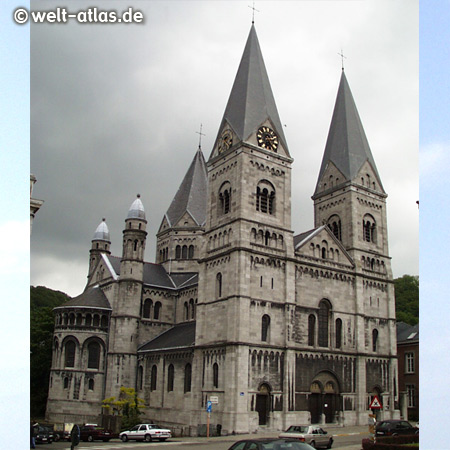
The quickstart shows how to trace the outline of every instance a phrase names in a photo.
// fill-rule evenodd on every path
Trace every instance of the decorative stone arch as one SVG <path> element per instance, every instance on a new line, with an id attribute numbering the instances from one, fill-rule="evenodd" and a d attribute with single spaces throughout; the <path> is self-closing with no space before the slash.
<path id="1" fill-rule="evenodd" d="M 321 371 L 315 375 L 310 385 L 310 392 L 308 400 L 309 411 L 311 415 L 311 423 L 333 423 L 337 421 L 337 417 L 342 410 L 341 385 L 336 374 L 330 371 Z"/>
<path id="2" fill-rule="evenodd" d="M 258 182 L 256 189 L 256 210 L 265 213 L 272 215 L 275 214 L 275 189 L 272 183 L 267 180 L 263 179 Z"/>
<path id="3" fill-rule="evenodd" d="M 255 411 L 258 412 L 259 425 L 267 425 L 269 421 L 270 417 L 270 407 L 272 403 L 271 399 L 272 395 L 272 389 L 271 385 L 267 382 L 262 382 L 258 387 L 258 391 L 256 395 Z"/>
<path id="4" fill-rule="evenodd" d="M 79 359 L 80 344 L 77 338 L 73 334 L 65 337 L 61 344 L 62 354 L 62 361 L 64 367 L 74 368 L 80 365 Z"/>
<path id="5" fill-rule="evenodd" d="M 87 338 L 83 343 L 81 355 L 82 362 L 82 366 L 88 370 L 103 370 L 105 359 L 105 352 L 106 346 L 104 341 L 100 338 L 95 336 Z"/>

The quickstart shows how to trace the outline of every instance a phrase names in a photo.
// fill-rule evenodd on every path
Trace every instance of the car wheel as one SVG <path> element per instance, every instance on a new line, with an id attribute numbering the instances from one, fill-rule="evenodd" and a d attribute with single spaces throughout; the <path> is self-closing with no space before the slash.
<path id="1" fill-rule="evenodd" d="M 144 438 L 145 442 L 151 442 L 152 440 L 152 438 L 150 434 L 146 434 Z"/>
<path id="2" fill-rule="evenodd" d="M 90 434 L 87 438 L 88 443 L 89 442 L 93 442 L 94 439 L 93 438 Z"/>
<path id="3" fill-rule="evenodd" d="M 128 439 L 127 435 L 122 435 L 121 439 L 123 442 L 127 442 L 128 440 Z"/>
<path id="4" fill-rule="evenodd" d="M 311 447 L 316 448 L 315 442 L 313 439 L 310 443 Z"/>
<path id="5" fill-rule="evenodd" d="M 333 441 L 334 440 L 330 438 L 330 440 L 329 440 L 327 445 L 327 449 L 331 449 Z"/>

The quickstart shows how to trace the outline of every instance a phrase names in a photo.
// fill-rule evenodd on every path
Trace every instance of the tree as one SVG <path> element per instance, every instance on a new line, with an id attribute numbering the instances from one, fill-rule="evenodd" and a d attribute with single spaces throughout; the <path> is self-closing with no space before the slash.
<path id="1" fill-rule="evenodd" d="M 30 349 L 31 353 L 30 358 L 30 412 L 32 417 L 36 418 L 40 418 L 44 417 L 48 394 L 49 380 L 52 356 L 52 344 L 54 329 L 54 319 L 53 308 L 62 304 L 70 298 L 65 294 L 59 291 L 54 291 L 43 286 L 36 287 L 30 286 Z"/>
<path id="2" fill-rule="evenodd" d="M 396 306 L 396 313 L 397 321 L 401 321 L 411 325 L 417 324 L 419 320 L 419 276 L 403 275 L 402 277 L 394 279 Z"/>
<path id="3" fill-rule="evenodd" d="M 146 406 L 143 399 L 137 397 L 137 394 L 134 388 L 121 387 L 119 397 L 120 398 L 110 397 L 102 401 L 103 407 L 104 408 L 109 411 L 112 409 L 113 413 L 122 416 L 122 428 L 127 429 L 139 423 L 139 415 L 142 413 L 138 410 Z"/>

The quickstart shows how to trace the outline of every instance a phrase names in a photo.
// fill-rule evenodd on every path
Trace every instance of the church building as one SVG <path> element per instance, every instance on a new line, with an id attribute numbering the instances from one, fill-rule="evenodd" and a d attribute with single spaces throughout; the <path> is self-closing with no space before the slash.
<path id="1" fill-rule="evenodd" d="M 315 222 L 308 231 L 293 232 L 291 221 L 291 174 L 293 161 L 275 103 L 254 25 L 252 26 L 214 145 L 206 162 L 200 146 L 161 223 L 157 236 L 156 264 L 144 261 L 147 219 L 141 197 L 135 198 L 125 218 L 122 256 L 111 256 L 109 229 L 104 219 L 95 231 L 90 252 L 87 285 L 83 293 L 55 309 L 55 328 L 47 414 L 50 421 L 83 423 L 98 419 L 103 399 L 119 395 L 120 387 L 134 387 L 145 403 L 142 419 L 183 431 L 184 435 L 197 435 L 199 424 L 207 424 L 207 403 L 212 400 L 211 424 L 222 426 L 222 433 L 253 433 L 261 427 L 279 431 L 293 424 L 322 423 L 367 424 L 370 404 L 376 395 L 383 407 L 377 414 L 384 418 L 399 418 L 398 402 L 395 305 L 386 216 L 386 195 L 343 69 L 316 187 L 311 186 Z"/>

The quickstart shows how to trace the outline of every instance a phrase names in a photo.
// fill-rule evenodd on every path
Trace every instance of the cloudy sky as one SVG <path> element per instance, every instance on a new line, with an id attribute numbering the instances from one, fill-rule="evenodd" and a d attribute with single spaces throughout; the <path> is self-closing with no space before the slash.
<path id="1" fill-rule="evenodd" d="M 96 5 L 103 10 L 125 10 L 131 7 L 144 13 L 143 24 L 40 24 L 31 25 L 31 170 L 38 179 L 33 196 L 46 201 L 34 221 L 31 245 L 31 284 L 48 286 L 75 296 L 83 290 L 86 280 L 90 242 L 97 226 L 105 216 L 111 233 L 113 255 L 121 255 L 121 236 L 127 211 L 137 193 L 141 194 L 149 222 L 146 261 L 154 261 L 156 231 L 198 147 L 200 123 L 203 127 L 202 149 L 207 159 L 211 151 L 251 25 L 252 13 L 250 1 L 218 2 L 197 1 L 57 2 L 36 2 L 41 10 L 65 5 L 71 13 Z M 256 4 L 255 25 L 280 116 L 294 161 L 292 179 L 292 228 L 297 234 L 313 227 L 313 194 L 325 145 L 341 72 L 341 58 L 338 54 L 343 49 L 345 70 L 388 198 L 389 241 L 395 276 L 418 273 L 418 43 L 418 1 L 378 1 L 261 1 Z"/>

